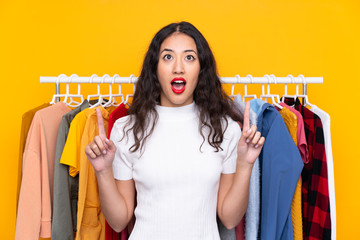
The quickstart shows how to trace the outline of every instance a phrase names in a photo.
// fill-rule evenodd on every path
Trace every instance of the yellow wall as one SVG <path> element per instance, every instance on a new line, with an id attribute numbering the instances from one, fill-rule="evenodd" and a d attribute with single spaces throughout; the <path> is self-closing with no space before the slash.
<path id="1" fill-rule="evenodd" d="M 171 22 L 184 20 L 192 22 L 206 37 L 215 54 L 221 76 L 247 75 L 262 76 L 266 74 L 274 74 L 280 76 L 304 74 L 306 76 L 324 76 L 324 85 L 312 85 L 308 87 L 309 101 L 330 113 L 334 157 L 338 227 L 338 239 L 354 239 L 358 234 L 360 207 L 357 201 L 360 197 L 358 172 L 360 168 L 358 144 L 359 128 L 356 124 L 360 118 L 357 102 L 359 100 L 360 72 L 359 1 L 329 0 L 271 0 L 257 1 L 251 0 L 213 1 L 175 0 L 159 1 L 105 1 L 68 1 L 49 1 L 1 0 L 0 5 L 0 70 L 2 106 L 0 128 L 1 135 L 0 144 L 2 170 L 0 180 L 2 195 L 1 200 L 0 239 L 13 239 L 15 228 L 15 196 L 17 172 L 18 145 L 22 113 L 51 99 L 55 88 L 53 84 L 40 84 L 39 76 L 56 76 L 62 73 L 69 75 L 75 73 L 81 76 L 89 76 L 94 73 L 99 75 L 116 73 L 121 76 L 138 75 L 145 51 L 154 34 L 163 26 Z M 283 88 L 276 88 L 279 94 L 283 94 Z M 253 90 L 258 92 L 259 86 Z"/>

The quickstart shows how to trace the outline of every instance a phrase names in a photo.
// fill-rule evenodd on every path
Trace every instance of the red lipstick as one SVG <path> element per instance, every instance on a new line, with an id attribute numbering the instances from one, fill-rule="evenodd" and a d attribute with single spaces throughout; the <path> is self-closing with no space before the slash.
<path id="1" fill-rule="evenodd" d="M 174 78 L 171 82 L 172 90 L 175 94 L 180 94 L 184 92 L 185 91 L 186 81 L 185 79 L 181 77 L 176 77 L 178 78 Z"/>

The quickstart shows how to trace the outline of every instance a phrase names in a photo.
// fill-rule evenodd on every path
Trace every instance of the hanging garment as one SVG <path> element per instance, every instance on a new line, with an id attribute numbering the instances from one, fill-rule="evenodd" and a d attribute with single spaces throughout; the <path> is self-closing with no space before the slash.
<path id="1" fill-rule="evenodd" d="M 284 107 L 288 109 L 296 115 L 297 121 L 297 145 L 304 164 L 308 162 L 308 149 L 307 145 L 305 132 L 304 127 L 304 123 L 303 118 L 299 111 L 298 111 L 284 103 L 278 103 L 283 107 Z M 294 202 L 294 200 L 301 201 L 301 188 L 299 193 L 299 185 L 298 183 L 294 196 L 292 206 L 293 228 L 294 226 L 294 238 L 297 239 L 303 239 L 303 230 L 302 207 L 297 207 L 293 206 Z M 301 237 L 300 235 L 296 233 L 301 233 Z M 300 187 L 302 187 L 301 184 Z M 300 179 L 301 181 L 301 176 Z M 298 220 L 293 220 L 296 219 Z M 301 227 L 301 232 L 300 230 Z"/>
<path id="2" fill-rule="evenodd" d="M 84 130 L 88 115 L 94 110 L 87 108 L 82 111 L 76 115 L 71 123 L 68 135 L 62 154 L 60 161 L 61 164 L 69 166 L 69 175 L 74 177 L 78 174 L 80 166 L 79 165 L 80 161 L 80 157 L 82 153 L 81 148 L 81 140 Z"/>
<path id="3" fill-rule="evenodd" d="M 309 161 L 308 159 L 309 155 L 308 148 L 307 144 L 303 118 L 300 112 L 295 109 L 284 103 L 278 103 L 281 104 L 279 105 L 288 109 L 296 115 L 297 121 L 297 145 L 300 152 L 300 154 L 304 164 L 308 162 Z"/>
<path id="4" fill-rule="evenodd" d="M 105 220 L 100 208 L 100 204 L 96 178 L 94 170 L 86 156 L 85 152 L 85 148 L 94 138 L 98 134 L 98 130 L 96 112 L 96 108 L 86 109 L 75 116 L 71 124 L 69 133 L 60 162 L 69 165 L 69 174 L 74 177 L 79 173 L 79 189 L 78 202 L 77 225 L 77 230 L 76 239 L 79 240 L 105 239 Z M 104 119 L 104 123 L 106 131 L 108 127 L 108 120 L 109 114 L 115 107 L 110 107 L 105 110 L 103 107 L 98 107 L 102 112 Z"/>
<path id="5" fill-rule="evenodd" d="M 81 144 L 81 140 L 89 113 L 94 110 L 87 108 L 82 111 L 75 116 L 71 122 L 70 127 L 65 145 L 61 156 L 60 163 L 61 165 L 68 166 L 68 173 L 70 177 L 79 179 L 78 173 L 80 168 L 79 164 L 80 160 L 80 157 L 82 153 Z M 77 219 L 72 222 L 77 222 L 78 215 L 77 214 L 78 205 L 78 201 L 73 203 L 72 212 L 76 214 L 75 218 Z M 76 224 L 75 229 L 78 230 Z M 77 193 L 78 195 L 78 190 Z"/>
<path id="6" fill-rule="evenodd" d="M 27 138 L 23 159 L 23 170 L 22 181 L 20 191 L 15 236 L 16 240 L 28 239 L 31 240 L 38 240 L 39 237 L 46 238 L 51 237 L 51 221 L 53 192 L 53 179 L 55 152 L 57 133 L 61 120 L 62 116 L 71 110 L 62 101 L 49 107 L 40 110 L 35 113 Z"/>
<path id="7" fill-rule="evenodd" d="M 336 214 L 335 193 L 334 172 L 333 161 L 332 146 L 331 142 L 330 123 L 330 118 L 329 114 L 328 114 L 316 106 L 314 105 L 311 109 L 313 112 L 319 116 L 323 125 L 324 132 L 325 146 L 327 165 L 328 176 L 329 196 L 330 207 L 331 225 L 331 239 L 334 240 L 336 239 Z"/>
<path id="8" fill-rule="evenodd" d="M 20 133 L 19 154 L 18 167 L 18 178 L 17 182 L 16 203 L 16 212 L 18 208 L 19 195 L 21 183 L 22 175 L 23 151 L 24 153 L 26 141 L 29 129 L 30 129 L 31 123 L 35 114 L 37 111 L 47 107 L 51 105 L 49 103 L 45 103 L 35 108 L 30 110 L 23 114 L 22 119 L 22 121 Z"/>
<path id="9" fill-rule="evenodd" d="M 219 231 L 220 239 L 223 240 L 236 240 L 235 228 L 231 229 L 227 229 L 223 224 L 217 215 L 217 226 Z"/>
<path id="10" fill-rule="evenodd" d="M 76 219 L 77 211 L 78 189 L 78 176 L 74 177 L 70 176 L 68 166 L 60 163 L 61 156 L 64 148 L 69 131 L 70 125 L 75 116 L 83 110 L 88 108 L 89 104 L 86 99 L 81 105 L 63 116 L 59 128 L 57 136 L 55 156 L 54 175 L 53 207 L 51 239 L 54 240 L 61 240 L 65 239 L 70 240 L 74 239 L 74 232 L 76 232 Z"/>
<path id="11" fill-rule="evenodd" d="M 331 239 L 331 225 L 329 199 L 326 156 L 324 142 L 324 137 L 322 124 L 320 118 L 307 108 L 302 106 L 298 98 L 294 101 L 295 99 L 285 98 L 285 103 L 290 106 L 294 105 L 296 110 L 297 110 L 303 115 L 305 131 L 309 150 L 309 162 L 304 167 L 302 174 L 302 191 L 303 213 L 303 219 L 304 239 Z"/>
<path id="12" fill-rule="evenodd" d="M 303 165 L 300 154 L 286 127 L 284 122 L 281 116 L 273 106 L 258 99 L 253 99 L 251 102 L 257 110 L 258 116 L 258 129 L 265 138 L 265 143 L 259 156 L 261 173 L 261 215 L 260 236 L 262 240 L 271 239 L 282 239 L 286 240 L 293 239 L 293 232 L 291 216 L 291 204 L 295 190 Z"/>
<path id="13" fill-rule="evenodd" d="M 237 226 L 236 225 L 235 232 L 236 236 L 236 240 L 244 240 L 245 238 L 245 215 Z"/>
<path id="14" fill-rule="evenodd" d="M 110 138 L 110 134 L 113 126 L 117 119 L 118 119 L 127 115 L 127 109 L 123 103 L 122 103 L 109 115 L 108 128 L 108 138 Z M 120 233 L 115 232 L 105 220 L 105 240 L 126 240 L 128 237 L 127 227 Z"/>
<path id="15" fill-rule="evenodd" d="M 99 134 L 98 131 L 97 118 L 95 108 L 88 115 L 81 141 L 81 148 L 82 152 L 80 156 L 79 183 L 78 215 L 77 231 L 76 240 L 92 240 L 105 239 L 105 219 L 101 211 L 100 205 L 99 194 L 97 186 L 97 182 L 95 172 L 85 154 L 85 147 L 93 140 L 95 136 Z M 106 109 L 102 107 L 97 107 L 101 110 L 104 120 L 104 127 L 107 132 L 109 115 L 116 107 L 110 107 Z"/>
<path id="16" fill-rule="evenodd" d="M 301 178 L 299 178 L 291 205 L 291 212 L 293 231 L 294 236 L 294 240 L 302 240 L 303 238 L 302 220 L 301 203 Z M 283 109 L 277 109 L 282 117 L 295 144 L 298 145 L 297 142 L 297 132 L 298 128 L 297 123 L 297 118 L 295 114 L 285 107 L 281 108 Z"/>
<path id="17" fill-rule="evenodd" d="M 81 147 L 81 140 L 86 122 L 89 113 L 94 110 L 87 108 L 82 111 L 75 116 L 71 123 L 67 139 L 61 156 L 60 163 L 64 165 L 69 165 L 69 175 L 74 177 L 78 174 L 79 170 L 80 155 L 82 154 Z"/>
<path id="18" fill-rule="evenodd" d="M 109 116 L 108 125 L 108 138 L 110 138 L 110 134 L 114 124 L 118 119 L 123 117 L 127 115 L 127 110 L 128 110 L 124 104 L 122 103 L 111 112 Z"/>
<path id="19" fill-rule="evenodd" d="M 235 229 L 237 236 L 237 240 L 242 240 L 241 236 L 245 234 L 245 239 L 258 239 L 259 234 L 260 214 L 260 172 L 259 159 L 257 158 L 254 163 L 250 179 L 249 188 L 249 197 L 247 210 L 244 217 L 246 219 L 244 224 L 245 224 L 245 229 L 243 230 L 241 225 Z M 245 102 L 242 101 L 240 95 L 235 95 L 234 102 L 236 107 L 233 111 L 240 115 L 241 114 L 243 115 L 245 108 Z M 257 110 L 256 105 L 251 104 L 250 115 L 250 125 L 257 124 L 257 113 L 253 110 Z"/>

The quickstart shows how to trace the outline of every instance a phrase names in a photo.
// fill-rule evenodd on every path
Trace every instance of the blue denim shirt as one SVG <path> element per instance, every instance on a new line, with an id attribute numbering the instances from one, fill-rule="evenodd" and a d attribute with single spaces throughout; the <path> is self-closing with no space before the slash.
<path id="1" fill-rule="evenodd" d="M 303 163 L 299 151 L 288 130 L 279 112 L 273 106 L 258 99 L 253 99 L 251 102 L 251 108 L 258 114 L 257 125 L 258 130 L 266 138 L 265 143 L 259 157 L 261 173 L 261 204 L 260 239 L 265 240 L 283 239 L 285 240 L 294 239 L 291 215 L 291 204 L 295 190 L 298 181 L 303 167 Z"/>

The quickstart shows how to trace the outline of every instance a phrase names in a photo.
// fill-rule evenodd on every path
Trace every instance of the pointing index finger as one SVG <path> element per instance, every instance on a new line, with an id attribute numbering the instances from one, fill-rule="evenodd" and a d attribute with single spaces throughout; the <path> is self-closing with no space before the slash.
<path id="1" fill-rule="evenodd" d="M 250 101 L 246 102 L 244 113 L 243 127 L 243 131 L 247 131 L 250 127 Z"/>
<path id="2" fill-rule="evenodd" d="M 96 109 L 97 119 L 98 125 L 99 135 L 102 139 L 106 139 L 106 134 L 104 124 L 103 117 L 100 109 L 98 108 Z"/>

